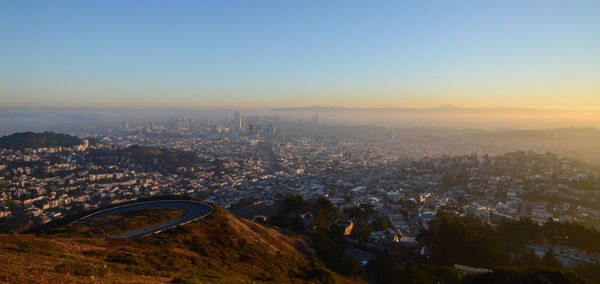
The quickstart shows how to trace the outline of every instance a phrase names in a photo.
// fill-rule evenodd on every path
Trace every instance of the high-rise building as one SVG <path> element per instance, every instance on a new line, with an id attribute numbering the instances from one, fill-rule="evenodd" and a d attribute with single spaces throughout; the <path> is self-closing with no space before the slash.
<path id="1" fill-rule="evenodd" d="M 125 132 L 129 131 L 129 129 L 130 127 L 128 122 L 126 121 L 124 122 L 123 123 L 123 131 L 127 131 Z"/>
<path id="2" fill-rule="evenodd" d="M 312 125 L 315 127 L 317 127 L 319 123 L 318 118 L 318 114 L 316 114 L 312 116 Z"/>
<path id="3" fill-rule="evenodd" d="M 243 123 L 242 118 L 239 112 L 236 111 L 234 114 L 234 128 L 239 130 L 243 128 Z"/>

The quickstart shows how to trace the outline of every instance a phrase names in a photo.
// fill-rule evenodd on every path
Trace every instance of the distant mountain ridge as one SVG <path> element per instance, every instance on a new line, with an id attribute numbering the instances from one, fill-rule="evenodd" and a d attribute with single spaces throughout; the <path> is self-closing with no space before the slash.
<path id="1" fill-rule="evenodd" d="M 34 133 L 36 132 L 22 132 L 0 137 L 0 148 L 3 148 L 17 150 L 22 150 L 28 148 L 57 147 L 70 147 L 82 144 L 82 139 L 70 135 L 52 132 Z"/>
<path id="2" fill-rule="evenodd" d="M 328 106 L 317 106 L 295 107 L 269 108 L 270 111 L 321 111 L 325 112 L 330 111 L 455 111 L 463 110 L 468 111 L 530 111 L 534 112 L 541 111 L 549 111 L 580 112 L 582 110 L 566 110 L 554 109 L 536 108 L 514 107 L 463 107 L 452 104 L 448 104 L 431 107 L 416 108 L 402 107 L 377 107 L 363 108 L 359 107 L 355 108 Z"/>
<path id="3" fill-rule="evenodd" d="M 273 111 L 417 111 L 440 110 L 478 110 L 478 108 L 465 108 L 457 106 L 452 104 L 442 105 L 434 107 L 426 108 L 406 108 L 384 107 L 360 108 L 337 107 L 329 106 L 314 106 L 300 107 L 278 108 L 272 108 L 268 110 Z M 480 109 L 485 109 L 484 107 Z"/>

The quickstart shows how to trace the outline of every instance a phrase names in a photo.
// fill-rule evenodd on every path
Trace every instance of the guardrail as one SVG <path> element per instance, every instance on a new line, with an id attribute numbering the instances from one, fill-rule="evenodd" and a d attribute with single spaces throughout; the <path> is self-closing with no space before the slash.
<path id="1" fill-rule="evenodd" d="M 215 209 L 209 204 L 204 202 L 193 200 L 158 200 L 156 201 L 147 201 L 136 203 L 132 203 L 114 207 L 105 209 L 89 214 L 78 219 L 68 224 L 74 224 L 85 219 L 90 218 L 96 215 L 113 210 L 129 207 L 135 206 L 155 203 L 176 202 L 181 202 L 194 203 L 204 205 L 209 208 L 209 212 L 206 214 L 201 216 L 173 226 L 159 230 L 148 233 L 144 233 L 141 237 L 143 237 L 154 234 L 159 233 L 172 228 L 190 223 L 203 218 L 211 214 Z"/>

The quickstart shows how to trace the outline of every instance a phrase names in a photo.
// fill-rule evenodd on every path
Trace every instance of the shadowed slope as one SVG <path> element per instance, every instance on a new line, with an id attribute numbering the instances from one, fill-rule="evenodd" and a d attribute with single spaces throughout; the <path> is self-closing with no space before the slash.
<path id="1" fill-rule="evenodd" d="M 48 235 L 0 235 L 0 261 L 4 268 L 0 273 L 0 282 L 24 282 L 28 281 L 45 282 L 78 282 L 85 281 L 162 283 L 175 280 L 187 280 L 201 282 L 241 283 L 264 282 L 291 283 L 320 283 L 353 282 L 316 264 L 318 260 L 304 239 L 286 236 L 275 230 L 253 222 L 237 218 L 225 210 L 215 206 L 215 211 L 204 219 L 154 235 L 138 239 L 115 239 L 105 240 L 67 235 L 58 236 Z"/>

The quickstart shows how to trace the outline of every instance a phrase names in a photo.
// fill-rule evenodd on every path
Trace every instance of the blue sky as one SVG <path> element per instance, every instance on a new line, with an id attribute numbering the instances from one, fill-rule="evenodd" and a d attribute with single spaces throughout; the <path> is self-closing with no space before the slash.
<path id="1" fill-rule="evenodd" d="M 106 107 L 143 108 L 258 108 L 317 105 L 356 107 L 419 107 L 451 104 L 478 107 L 600 108 L 600 1 L 73 1 L 0 1 L 0 99 L 4 108 L 101 108 Z"/>

